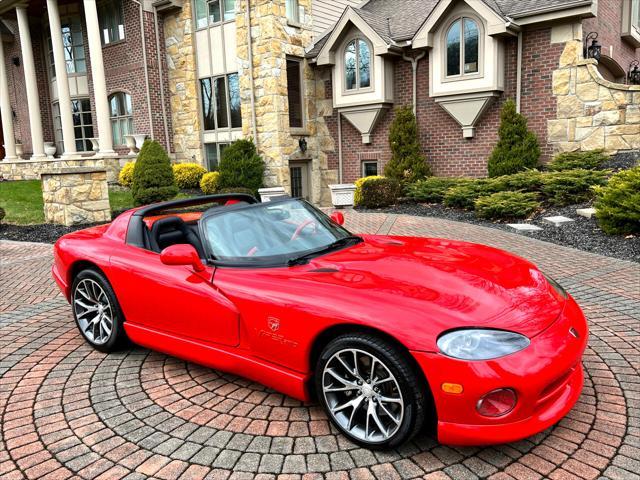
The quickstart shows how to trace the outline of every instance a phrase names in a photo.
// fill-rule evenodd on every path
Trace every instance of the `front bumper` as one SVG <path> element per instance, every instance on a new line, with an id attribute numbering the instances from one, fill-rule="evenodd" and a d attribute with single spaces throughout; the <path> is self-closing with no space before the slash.
<path id="1" fill-rule="evenodd" d="M 576 303 L 570 296 L 559 318 L 538 335 L 532 338 L 529 347 L 512 355 L 493 360 L 472 362 L 454 359 L 434 352 L 411 352 L 423 370 L 432 390 L 438 419 L 437 428 L 438 439 L 441 443 L 456 445 L 481 445 L 503 443 L 519 440 L 537 433 L 558 422 L 573 406 L 581 394 L 583 383 L 583 374 L 581 359 L 588 340 L 588 330 L 585 317 Z M 518 400 L 514 410 L 501 417 L 493 418 L 480 415 L 476 409 L 477 402 L 484 394 L 499 388 L 512 388 L 517 392 Z M 455 383 L 463 385 L 463 392 L 459 394 L 446 393 L 441 389 L 442 383 Z"/>

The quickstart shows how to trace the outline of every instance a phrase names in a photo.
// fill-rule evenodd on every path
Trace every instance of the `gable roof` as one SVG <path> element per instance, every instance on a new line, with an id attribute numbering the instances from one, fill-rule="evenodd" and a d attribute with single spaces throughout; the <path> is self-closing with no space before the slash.
<path id="1" fill-rule="evenodd" d="M 370 0 L 358 7 L 349 7 L 382 39 L 389 45 L 394 45 L 412 39 L 435 8 L 443 0 Z M 578 6 L 591 5 L 594 0 L 479 0 L 507 22 L 512 19 L 519 18 L 543 12 L 549 12 L 573 8 Z M 325 35 L 318 39 L 308 52 L 307 57 L 313 58 L 318 55 L 333 32 L 331 29 Z"/>

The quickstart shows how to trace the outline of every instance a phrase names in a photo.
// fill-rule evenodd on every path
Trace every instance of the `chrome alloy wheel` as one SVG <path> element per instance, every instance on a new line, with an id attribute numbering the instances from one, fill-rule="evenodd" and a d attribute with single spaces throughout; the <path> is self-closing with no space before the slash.
<path id="1" fill-rule="evenodd" d="M 78 283 L 74 291 L 73 302 L 73 307 L 78 324 L 82 332 L 89 341 L 98 345 L 104 345 L 110 338 L 112 333 L 114 312 L 107 296 L 103 288 L 95 281 L 91 279 L 85 278 Z"/>
<path id="2" fill-rule="evenodd" d="M 363 442 L 378 443 L 388 440 L 396 433 L 402 424 L 404 413 L 404 402 L 397 379 L 379 358 L 363 350 L 351 348 L 341 350 L 334 354 L 324 366 L 322 382 L 324 399 L 333 418 L 344 430 Z"/>

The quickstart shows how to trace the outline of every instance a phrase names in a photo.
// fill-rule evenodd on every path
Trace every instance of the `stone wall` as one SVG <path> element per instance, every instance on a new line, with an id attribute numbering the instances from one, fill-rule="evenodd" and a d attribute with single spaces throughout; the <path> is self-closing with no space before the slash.
<path id="1" fill-rule="evenodd" d="M 42 188 L 44 203 L 45 222 L 68 225 L 109 222 L 111 219 L 106 170 L 94 168 L 74 168 L 42 172 Z"/>
<path id="2" fill-rule="evenodd" d="M 306 10 L 300 25 L 290 25 L 286 17 L 285 0 L 257 0 L 252 3 L 250 15 L 250 28 L 252 40 L 254 88 L 256 99 L 256 142 L 266 164 L 265 185 L 270 186 L 283 186 L 290 192 L 289 161 L 310 161 L 311 201 L 322 204 L 330 204 L 330 194 L 326 186 L 337 178 L 336 172 L 328 169 L 326 153 L 336 148 L 325 124 L 325 116 L 331 115 L 331 103 L 325 98 L 324 78 L 318 78 L 304 59 L 305 48 L 311 44 L 313 32 L 311 22 L 311 0 L 300 0 L 298 4 Z M 253 136 L 253 121 L 251 107 L 251 89 L 247 27 L 245 14 L 246 2 L 240 2 L 236 18 L 236 36 L 239 67 L 243 132 L 244 136 Z M 304 128 L 292 130 L 289 126 L 288 109 L 286 60 L 288 56 L 303 59 L 304 101 Z M 305 153 L 301 152 L 297 141 L 302 137 L 306 138 L 309 147 Z"/>
<path id="3" fill-rule="evenodd" d="M 195 46 L 195 40 L 192 29 L 192 5 L 191 1 L 185 1 L 181 10 L 165 16 L 163 26 L 167 68 L 167 81 L 171 113 L 172 135 L 174 155 L 177 162 L 195 162 L 204 164 L 200 134 L 201 130 L 197 88 L 198 82 L 196 69 Z"/>
<path id="4" fill-rule="evenodd" d="M 29 180 L 40 179 L 43 172 L 47 171 L 74 168 L 99 167 L 105 169 L 108 183 L 113 183 L 117 182 L 119 172 L 125 162 L 136 158 L 133 156 L 130 157 L 92 158 L 86 158 L 71 160 L 62 160 L 58 159 L 50 160 L 41 160 L 35 161 L 31 160 L 15 161 L 0 161 L 0 176 L 5 180 Z"/>
<path id="5" fill-rule="evenodd" d="M 574 40 L 566 43 L 558 68 L 553 75 L 553 91 L 557 101 L 557 118 L 548 120 L 548 137 L 556 152 L 577 151 L 585 151 L 595 149 L 604 149 L 611 153 L 620 151 L 640 148 L 640 87 L 613 83 L 603 79 L 597 70 L 597 62 L 592 59 L 582 59 L 582 43 Z"/>

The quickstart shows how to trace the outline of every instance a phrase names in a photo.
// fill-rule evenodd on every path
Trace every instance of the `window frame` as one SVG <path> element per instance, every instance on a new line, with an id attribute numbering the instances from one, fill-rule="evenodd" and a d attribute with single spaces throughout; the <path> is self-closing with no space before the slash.
<path id="1" fill-rule="evenodd" d="M 285 15 L 287 19 L 287 24 L 297 27 L 301 26 L 300 11 L 300 7 L 299 0 L 285 0 Z M 292 10 L 289 9 L 290 1 L 293 5 Z"/>
<path id="2" fill-rule="evenodd" d="M 72 113 L 72 120 L 75 115 L 79 115 L 80 123 L 76 124 L 75 121 L 73 125 L 74 131 L 74 140 L 77 152 L 92 152 L 93 148 L 90 139 L 95 137 L 95 124 L 91 106 L 91 101 L 90 97 L 81 97 L 71 97 Z M 54 133 L 54 143 L 59 154 L 64 153 L 64 145 L 59 100 L 52 102 L 52 109 Z M 92 137 L 85 136 L 85 128 L 92 128 Z M 82 110 L 82 101 L 88 101 L 89 110 Z M 81 109 L 76 112 L 73 109 L 74 102 L 77 102 Z M 86 114 L 90 115 L 91 123 L 85 123 L 84 118 Z M 82 135 L 79 137 L 76 136 L 76 128 L 80 128 Z M 83 148 L 78 148 L 78 141 L 82 142 Z"/>
<path id="3" fill-rule="evenodd" d="M 65 67 L 67 71 L 67 77 L 82 75 L 87 75 L 87 54 L 84 39 L 84 29 L 82 19 L 79 14 L 72 14 L 66 15 L 60 17 L 62 28 L 69 27 L 72 41 L 71 46 L 72 58 L 68 61 L 65 54 Z M 45 40 L 47 51 L 47 64 L 50 80 L 56 79 L 55 64 L 53 53 L 53 48 L 51 36 L 51 30 L 48 24 L 45 33 Z M 76 45 L 73 41 L 74 33 L 79 33 L 83 42 Z M 82 47 L 83 58 L 78 58 L 74 55 L 77 47 Z M 78 62 L 84 62 L 84 70 L 80 71 L 78 68 Z M 75 19 L 80 30 L 74 32 L 73 27 Z M 74 66 L 74 71 L 70 73 L 68 66 L 71 61 Z M 63 50 L 66 50 L 63 39 Z M 47 24 L 50 22 L 47 17 Z M 65 33 L 61 32 L 62 36 Z"/>
<path id="4" fill-rule="evenodd" d="M 341 63 L 342 61 L 342 85 L 343 95 L 351 95 L 360 93 L 369 92 L 374 90 L 374 60 L 373 47 L 367 38 L 361 35 L 357 35 L 349 38 L 346 42 L 344 42 L 341 50 L 342 54 Z M 347 87 L 346 51 L 348 47 L 352 42 L 356 42 L 356 49 L 355 53 L 356 57 L 356 80 L 355 78 L 356 87 L 349 89 Z M 365 87 L 360 87 L 360 68 L 359 41 L 363 41 L 367 46 L 369 50 L 369 86 Z"/>
<path id="5" fill-rule="evenodd" d="M 443 83 L 450 82 L 462 81 L 484 77 L 484 42 L 485 26 L 483 21 L 473 13 L 467 12 L 462 12 L 451 18 L 445 23 L 446 27 L 443 31 L 441 36 L 442 56 L 441 69 L 442 67 L 441 80 Z M 465 32 L 464 23 L 466 19 L 473 21 L 477 25 L 478 31 L 478 59 L 477 61 L 478 67 L 476 72 L 464 73 L 465 55 L 465 45 L 464 36 Z M 454 75 L 447 75 L 448 66 L 447 38 L 450 30 L 458 20 L 460 23 L 460 37 L 459 44 L 460 48 L 459 73 Z"/>
<path id="6" fill-rule="evenodd" d="M 104 47 L 120 43 L 126 41 L 126 32 L 124 10 L 123 2 L 120 0 L 104 0 L 98 4 L 98 16 L 100 31 L 101 45 Z M 106 18 L 105 11 L 109 10 L 110 15 L 108 16 L 109 20 L 115 20 L 116 31 L 120 34 L 119 25 L 122 25 L 122 33 L 121 37 L 113 40 L 105 41 L 104 35 L 105 25 Z M 109 35 L 111 32 L 111 28 L 109 28 Z M 117 12 L 116 16 L 113 12 Z M 118 19 L 121 23 L 117 23 Z"/>
<path id="7" fill-rule="evenodd" d="M 125 135 L 134 135 L 133 114 L 133 100 L 131 94 L 125 91 L 117 91 L 111 93 L 108 97 L 109 110 L 113 144 L 116 146 L 126 146 L 126 142 L 124 139 Z M 111 105 L 112 98 L 120 95 L 124 96 L 122 105 L 124 105 L 126 110 L 127 105 L 126 98 L 129 97 L 129 104 L 131 107 L 131 112 L 123 114 L 113 115 L 112 116 Z M 131 125 L 131 131 L 128 133 L 123 133 L 120 126 L 125 121 Z M 119 131 L 122 143 L 118 143 L 116 140 L 116 130 Z M 117 130 L 113 125 L 118 125 Z"/>
<path id="8" fill-rule="evenodd" d="M 372 175 L 379 175 L 379 161 L 377 160 L 373 160 L 367 159 L 369 160 L 362 160 L 361 163 L 361 176 L 364 177 L 370 176 L 366 174 L 366 164 L 375 164 L 376 168 L 376 173 Z"/>
<path id="9" fill-rule="evenodd" d="M 228 0 L 233 2 L 234 6 L 233 11 L 233 18 L 227 19 L 225 17 L 225 11 L 227 0 L 194 0 L 192 5 L 193 11 L 193 18 L 195 30 L 201 30 L 215 26 L 222 25 L 226 23 L 235 22 L 235 13 L 237 0 Z M 217 1 L 219 2 L 218 8 L 220 17 L 220 21 L 211 21 L 210 9 L 210 4 Z M 199 25 L 198 8 L 198 4 L 199 2 L 204 4 L 206 15 L 206 25 Z"/>
<path id="10" fill-rule="evenodd" d="M 223 141 L 221 142 L 203 142 L 204 148 L 204 156 L 206 164 L 207 171 L 218 171 L 221 158 L 223 151 L 223 149 L 228 147 L 232 143 Z M 216 164 L 214 168 L 212 168 L 210 163 L 210 159 L 208 155 L 208 146 L 214 146 L 216 151 Z"/>
<path id="11" fill-rule="evenodd" d="M 229 87 L 229 77 L 234 75 L 237 76 L 238 88 L 238 95 L 240 95 L 239 80 L 239 74 L 236 72 L 232 72 L 221 75 L 199 78 L 200 111 L 202 123 L 202 128 L 203 132 L 229 131 L 241 129 L 242 127 L 241 100 L 240 103 L 240 126 L 233 126 L 231 111 L 231 91 Z M 227 127 L 222 127 L 218 126 L 217 103 L 214 86 L 217 79 L 224 78 L 224 82 L 226 97 L 226 109 Z M 214 129 L 208 129 L 205 126 L 205 120 L 207 117 L 205 114 L 204 107 L 203 82 L 209 80 L 211 87 L 211 97 L 210 101 L 213 106 Z"/>
<path id="12" fill-rule="evenodd" d="M 293 131 L 301 131 L 305 129 L 307 125 L 305 110 L 305 100 L 304 77 L 304 59 L 300 57 L 288 56 L 286 57 L 287 67 L 287 92 L 288 110 L 289 128 Z M 288 79 L 288 62 L 293 62 L 297 63 L 299 85 L 300 117 L 300 126 L 295 126 L 291 124 L 291 113 L 290 94 Z"/>

